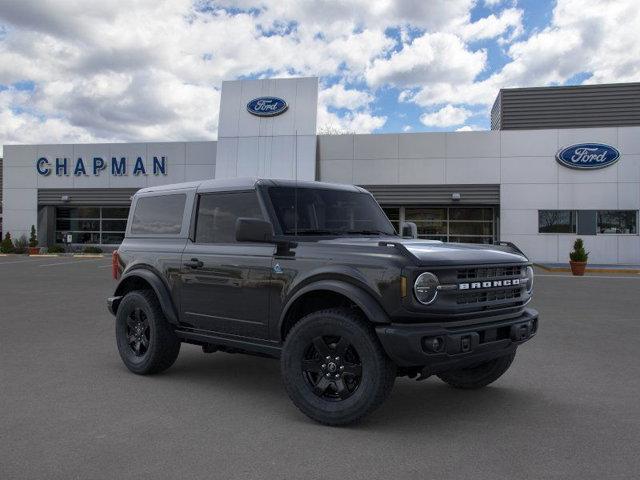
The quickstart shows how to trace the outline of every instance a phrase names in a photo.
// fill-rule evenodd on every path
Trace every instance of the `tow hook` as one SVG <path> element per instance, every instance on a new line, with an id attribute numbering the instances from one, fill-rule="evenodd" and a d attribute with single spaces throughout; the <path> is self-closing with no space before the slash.
<path id="1" fill-rule="evenodd" d="M 423 381 L 429 378 L 432 374 L 429 369 L 428 367 L 424 367 L 419 373 L 420 374 L 416 377 L 416 381 Z"/>

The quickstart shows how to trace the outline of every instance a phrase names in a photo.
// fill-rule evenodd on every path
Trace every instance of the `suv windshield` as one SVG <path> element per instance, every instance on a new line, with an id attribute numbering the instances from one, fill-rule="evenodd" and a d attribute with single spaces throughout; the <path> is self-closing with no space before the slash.
<path id="1" fill-rule="evenodd" d="M 395 235 L 394 228 L 382 210 L 376 202 L 369 194 L 344 190 L 285 187 L 272 187 L 268 189 L 270 198 L 283 234 L 288 235 L 343 235 L 352 234 L 375 235 Z"/>

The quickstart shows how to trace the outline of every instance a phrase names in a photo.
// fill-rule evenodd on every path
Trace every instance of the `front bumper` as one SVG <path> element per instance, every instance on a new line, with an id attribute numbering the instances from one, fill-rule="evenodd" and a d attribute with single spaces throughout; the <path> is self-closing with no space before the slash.
<path id="1" fill-rule="evenodd" d="M 521 344 L 532 338 L 536 334 L 538 326 L 538 311 L 526 308 L 521 316 L 505 320 L 482 323 L 482 319 L 468 325 L 452 327 L 446 324 L 390 324 L 377 327 L 376 332 L 387 354 L 399 367 L 426 367 L 431 374 L 461 368 L 493 359 L 513 352 Z M 440 346 L 434 349 L 434 343 Z"/>

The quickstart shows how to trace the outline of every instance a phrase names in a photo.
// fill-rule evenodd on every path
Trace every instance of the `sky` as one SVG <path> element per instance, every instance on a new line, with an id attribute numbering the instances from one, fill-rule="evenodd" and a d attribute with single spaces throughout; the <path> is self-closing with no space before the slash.
<path id="1" fill-rule="evenodd" d="M 500 88 L 531 86 L 640 81 L 640 4 L 635 0 L 129 0 L 0 0 L 0 144 L 216 140 L 221 84 L 223 80 L 301 76 L 319 76 L 318 132 L 363 133 L 488 130 L 490 109 Z"/>

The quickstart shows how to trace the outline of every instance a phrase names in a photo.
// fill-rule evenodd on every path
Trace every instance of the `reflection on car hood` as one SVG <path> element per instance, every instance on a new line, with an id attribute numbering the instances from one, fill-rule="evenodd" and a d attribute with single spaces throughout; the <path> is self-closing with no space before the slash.
<path id="1" fill-rule="evenodd" d="M 416 260 L 419 264 L 438 265 L 445 265 L 519 263 L 528 261 L 526 257 L 508 246 L 498 245 L 469 244 L 457 243 L 445 243 L 438 241 L 411 239 L 396 237 L 378 236 L 380 237 L 345 237 L 323 240 L 319 243 L 360 247 L 369 246 L 379 248 L 380 242 L 387 242 L 399 244 L 404 247 Z"/>

